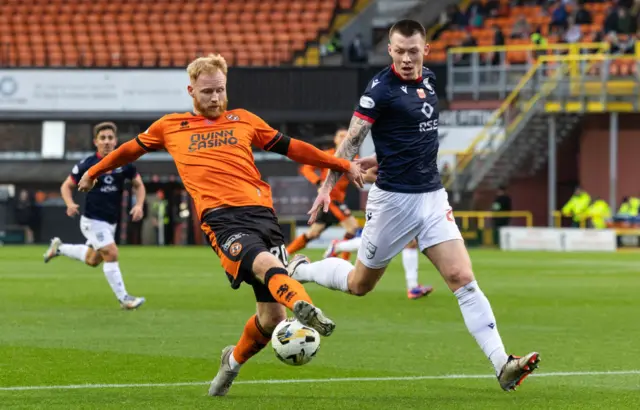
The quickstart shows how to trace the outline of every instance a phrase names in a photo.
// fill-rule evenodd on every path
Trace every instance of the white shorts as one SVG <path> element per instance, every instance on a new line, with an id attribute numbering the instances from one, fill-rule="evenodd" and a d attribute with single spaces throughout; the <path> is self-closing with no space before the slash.
<path id="1" fill-rule="evenodd" d="M 452 214 L 452 209 L 448 201 L 448 195 L 445 189 L 426 193 L 401 193 L 385 191 L 379 188 L 374 184 L 369 192 L 365 215 L 366 219 L 362 234 L 362 241 L 358 254 L 358 258 L 365 266 L 375 269 L 387 266 L 393 257 L 400 253 L 411 240 L 417 239 L 420 251 L 446 241 L 458 239 L 462 240 L 462 236 Z"/>
<path id="2" fill-rule="evenodd" d="M 87 240 L 86 244 L 97 250 L 105 247 L 115 242 L 114 238 L 116 230 L 116 224 L 110 224 L 106 222 L 92 219 L 81 216 L 80 221 L 81 232 Z"/>

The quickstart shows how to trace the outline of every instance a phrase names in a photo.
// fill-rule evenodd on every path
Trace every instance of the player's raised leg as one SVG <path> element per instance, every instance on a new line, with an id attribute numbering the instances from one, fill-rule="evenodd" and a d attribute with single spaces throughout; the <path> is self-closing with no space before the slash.
<path id="1" fill-rule="evenodd" d="M 59 237 L 54 237 L 51 241 L 50 246 L 44 254 L 44 262 L 46 263 L 56 257 L 61 255 L 84 263 L 89 266 L 96 267 L 102 262 L 102 258 L 99 253 L 89 246 L 85 244 L 64 244 Z"/>
<path id="2" fill-rule="evenodd" d="M 323 336 L 329 336 L 333 331 L 335 327 L 334 322 L 327 318 L 320 309 L 314 306 L 310 297 L 301 283 L 289 276 L 287 270 L 275 255 L 269 252 L 264 251 L 257 255 L 253 263 L 253 271 L 257 279 L 267 287 L 275 301 L 285 306 L 292 311 L 295 317 L 302 323 L 314 328 Z"/>
<path id="3" fill-rule="evenodd" d="M 242 237 L 243 242 L 236 242 L 242 250 L 232 259 L 225 252 L 219 251 L 223 260 L 223 266 L 229 266 L 233 263 L 240 267 L 251 262 L 253 277 L 251 280 L 257 302 L 257 315 L 252 316 L 246 323 L 242 336 L 235 346 L 227 346 L 222 352 L 220 369 L 210 385 L 209 396 L 221 396 L 226 395 L 243 364 L 267 345 L 273 331 L 278 323 L 286 318 L 286 312 L 285 307 L 290 309 L 300 322 L 316 329 L 321 335 L 328 336 L 334 331 L 335 324 L 323 314 L 321 310 L 313 305 L 311 299 L 302 285 L 297 281 L 289 277 L 281 261 L 274 255 L 266 250 L 258 253 L 249 249 L 243 251 L 245 247 L 249 248 L 256 243 L 249 235 Z"/>
<path id="4" fill-rule="evenodd" d="M 227 346 L 222 350 L 220 369 L 211 383 L 208 394 L 212 396 L 223 396 L 227 394 L 233 382 L 239 373 L 241 366 L 260 351 L 269 343 L 271 335 L 277 324 L 286 319 L 286 311 L 284 306 L 274 301 L 270 302 L 263 302 L 257 301 L 257 312 L 247 320 L 242 334 L 236 345 Z M 265 300 L 270 298 L 269 291 L 264 292 L 264 285 L 254 285 L 254 291 L 258 300 Z"/>
<path id="5" fill-rule="evenodd" d="M 317 262 L 311 263 L 302 256 L 297 257 L 292 260 L 289 267 L 289 271 L 292 276 L 302 282 L 314 282 L 325 287 L 359 296 L 363 296 L 373 290 L 385 271 L 392 258 L 399 254 L 416 236 L 419 226 L 420 220 L 416 213 L 421 212 L 418 203 L 419 199 L 416 195 L 383 191 L 375 186 L 369 191 L 366 213 L 366 221 L 362 234 L 355 267 L 348 262 L 337 258 L 328 258 Z M 396 205 L 400 203 L 409 205 L 406 210 Z"/>
<path id="6" fill-rule="evenodd" d="M 419 246 L 441 274 L 448 286 L 457 298 L 464 321 L 469 331 L 492 364 L 501 386 L 505 390 L 514 390 L 537 366 L 539 359 L 538 353 L 533 352 L 521 358 L 507 355 L 498 329 L 496 320 L 489 301 L 480 288 L 473 274 L 471 261 L 457 226 L 452 218 L 444 190 L 432 193 L 433 200 L 428 202 L 444 204 L 441 212 L 428 212 L 434 219 L 418 237 Z"/>
<path id="7" fill-rule="evenodd" d="M 413 300 L 421 298 L 430 294 L 433 290 L 433 286 L 424 286 L 418 283 L 418 262 L 419 254 L 416 241 L 412 240 L 402 251 L 402 261 L 405 273 L 405 277 L 407 288 L 407 292 L 408 298 Z"/>

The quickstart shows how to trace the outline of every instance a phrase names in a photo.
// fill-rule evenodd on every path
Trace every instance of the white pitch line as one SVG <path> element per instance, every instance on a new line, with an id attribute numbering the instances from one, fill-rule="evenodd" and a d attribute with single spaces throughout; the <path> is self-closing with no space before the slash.
<path id="1" fill-rule="evenodd" d="M 492 379 L 496 376 L 484 374 L 479 375 L 465 374 L 451 374 L 449 375 L 413 376 L 381 377 L 326 378 L 315 379 L 245 380 L 236 381 L 234 384 L 238 385 L 247 384 L 292 384 L 315 383 L 360 382 L 399 381 L 439 380 L 460 379 Z M 201 382 L 159 383 L 121 384 L 91 384 L 69 385 L 37 386 L 16 386 L 0 387 L 0 391 L 54 390 L 91 389 L 124 388 L 164 387 L 196 386 L 209 384 L 209 381 Z M 534 373 L 530 377 L 562 377 L 601 376 L 640 375 L 640 370 L 627 370 L 625 371 L 596 371 L 568 372 Z"/>

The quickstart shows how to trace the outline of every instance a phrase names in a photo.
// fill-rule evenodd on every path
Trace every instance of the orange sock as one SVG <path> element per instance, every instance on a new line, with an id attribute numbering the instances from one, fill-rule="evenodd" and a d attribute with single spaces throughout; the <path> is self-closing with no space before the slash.
<path id="1" fill-rule="evenodd" d="M 292 242 L 287 246 L 287 253 L 291 255 L 292 254 L 302 249 L 304 249 L 309 241 L 305 234 L 303 234 L 299 236 Z"/>
<path id="2" fill-rule="evenodd" d="M 256 315 L 249 318 L 245 325 L 243 333 L 233 351 L 233 355 L 236 361 L 241 364 L 245 362 L 265 347 L 270 342 L 270 336 L 263 330 L 258 321 Z"/>
<path id="3" fill-rule="evenodd" d="M 303 300 L 312 303 L 311 299 L 302 284 L 296 280 L 288 276 L 286 269 L 282 268 L 272 268 L 265 274 L 265 282 L 270 292 L 277 302 L 292 310 L 296 301 Z"/>

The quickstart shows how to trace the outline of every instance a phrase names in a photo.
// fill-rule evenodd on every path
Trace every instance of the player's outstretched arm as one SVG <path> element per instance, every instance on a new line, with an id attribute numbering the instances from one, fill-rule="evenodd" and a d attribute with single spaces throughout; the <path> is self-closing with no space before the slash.
<path id="1" fill-rule="evenodd" d="M 145 132 L 140 134 L 134 139 L 123 144 L 117 149 L 109 154 L 85 173 L 78 184 L 80 191 L 89 191 L 95 184 L 96 178 L 101 175 L 127 164 L 132 163 L 147 152 L 153 151 L 164 147 L 164 117 L 154 122 Z"/>
<path id="2" fill-rule="evenodd" d="M 359 166 L 347 160 L 341 159 L 326 153 L 307 143 L 287 136 L 269 126 L 264 120 L 252 113 L 246 111 L 247 117 L 252 122 L 255 132 L 252 144 L 264 150 L 281 154 L 301 164 L 309 165 L 320 168 L 327 168 L 331 170 L 335 170 L 341 173 L 348 172 L 351 180 L 359 186 L 363 187 L 363 180 L 361 171 Z"/>
<path id="3" fill-rule="evenodd" d="M 78 184 L 79 190 L 85 192 L 90 190 L 94 185 L 97 177 L 115 169 L 135 161 L 146 152 L 136 140 L 130 140 L 109 154 L 85 173 Z"/>
<path id="4" fill-rule="evenodd" d="M 336 153 L 336 157 L 351 160 L 356 156 L 364 140 L 372 127 L 371 123 L 357 115 L 354 115 L 351 120 L 347 136 L 337 149 Z M 331 170 L 328 174 L 326 179 L 323 184 L 322 189 L 327 192 L 331 191 L 341 176 L 342 172 Z"/>
<path id="5" fill-rule="evenodd" d="M 264 133 L 258 133 L 259 138 L 254 138 L 254 145 L 267 151 L 274 152 L 284 155 L 298 163 L 313 166 L 319 168 L 326 168 L 337 171 L 340 174 L 347 172 L 350 180 L 360 187 L 364 185 L 362 173 L 359 166 L 353 162 L 333 156 L 303 141 L 291 138 L 277 131 L 274 137 L 272 133 L 268 140 L 263 137 Z"/>

